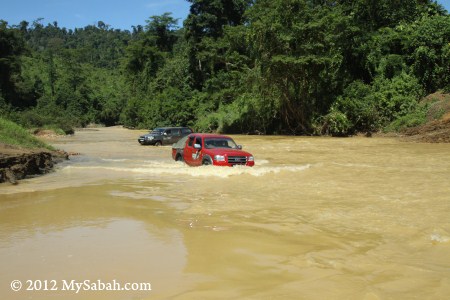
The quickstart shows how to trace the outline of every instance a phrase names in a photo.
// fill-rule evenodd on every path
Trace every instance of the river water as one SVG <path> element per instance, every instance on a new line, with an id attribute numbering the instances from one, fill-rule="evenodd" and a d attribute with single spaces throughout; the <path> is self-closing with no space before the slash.
<path id="1" fill-rule="evenodd" d="M 137 138 L 142 132 L 113 127 L 79 131 L 73 136 L 51 141 L 57 148 L 82 153 L 55 167 L 57 172 L 23 181 L 17 186 L 0 185 L 0 299 L 368 299 L 450 299 L 450 144 L 409 143 L 387 138 L 328 138 L 249 136 L 234 136 L 235 140 L 255 156 L 256 166 L 251 168 L 190 167 L 172 160 L 170 147 L 139 146 Z M 121 283 L 150 283 L 152 291 L 94 291 L 91 283 L 107 283 L 114 281 Z M 89 283 L 77 293 L 62 284 L 72 281 Z M 21 291 L 13 292 L 10 286 L 14 279 L 22 281 Z"/>

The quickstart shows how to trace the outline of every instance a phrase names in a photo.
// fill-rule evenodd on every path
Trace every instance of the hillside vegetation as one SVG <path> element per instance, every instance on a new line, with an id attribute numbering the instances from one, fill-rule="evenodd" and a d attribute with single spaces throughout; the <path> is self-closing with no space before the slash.
<path id="1" fill-rule="evenodd" d="M 169 125 L 189 126 L 198 131 L 214 131 L 232 133 L 244 133 L 320 135 L 325 134 L 342 136 L 391 130 L 400 131 L 423 124 L 432 106 L 419 101 L 427 95 L 450 90 L 450 15 L 435 1 L 406 0 L 399 6 L 395 0 L 345 0 L 336 1 L 320 0 L 189 0 L 192 9 L 182 25 L 168 13 L 158 16 L 149 16 L 144 25 L 135 25 L 131 31 L 115 29 L 101 21 L 83 28 L 69 29 L 59 27 L 57 21 L 45 24 L 42 19 L 24 21 L 19 24 L 9 24 L 0 20 L 0 115 L 27 128 L 48 126 L 61 128 L 68 133 L 73 127 L 96 123 L 141 128 Z"/>
<path id="2" fill-rule="evenodd" d="M 12 145 L 30 149 L 40 149 L 55 150 L 53 147 L 47 144 L 33 136 L 30 132 L 13 122 L 0 118 L 0 142 L 8 145 Z"/>
<path id="3" fill-rule="evenodd" d="M 423 142 L 441 143 L 442 142 L 450 143 L 450 94 L 435 93 L 428 96 L 421 101 L 416 112 L 399 120 L 398 124 L 404 125 L 396 130 L 406 136 L 411 140 Z M 401 124 L 403 120 L 407 120 L 405 124 Z M 413 124 L 408 124 L 412 120 Z"/>

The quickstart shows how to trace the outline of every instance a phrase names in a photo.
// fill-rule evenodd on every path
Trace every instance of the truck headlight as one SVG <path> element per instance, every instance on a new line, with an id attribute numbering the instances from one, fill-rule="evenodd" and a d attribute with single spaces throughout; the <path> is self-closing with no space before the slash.
<path id="1" fill-rule="evenodd" d="M 254 157 L 253 156 L 249 156 L 248 158 L 248 162 L 249 161 L 253 162 L 254 161 Z"/>
<path id="2" fill-rule="evenodd" d="M 214 158 L 215 161 L 225 161 L 225 156 L 221 155 L 215 155 Z"/>
<path id="3" fill-rule="evenodd" d="M 148 140 L 152 140 L 155 138 L 152 136 L 150 136 L 145 138 Z"/>

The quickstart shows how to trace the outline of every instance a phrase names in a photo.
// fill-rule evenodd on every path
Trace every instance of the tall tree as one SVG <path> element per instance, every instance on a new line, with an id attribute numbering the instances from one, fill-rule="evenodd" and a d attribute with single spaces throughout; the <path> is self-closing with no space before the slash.
<path id="1" fill-rule="evenodd" d="M 146 20 L 147 25 L 145 27 L 147 34 L 154 37 L 156 45 L 160 51 L 165 52 L 172 52 L 173 47 L 177 40 L 176 30 L 178 29 L 177 24 L 178 20 L 173 18 L 170 13 L 165 13 L 160 16 L 153 16 Z"/>
<path id="2" fill-rule="evenodd" d="M 342 6 L 347 14 L 352 16 L 357 24 L 359 26 L 363 28 L 367 31 L 374 31 L 384 27 L 394 27 L 402 22 L 411 22 L 419 18 L 422 14 L 434 11 L 442 11 L 442 7 L 437 6 L 434 1 L 430 0 L 340 0 L 327 2 L 336 2 Z"/>
<path id="3" fill-rule="evenodd" d="M 328 110 L 336 94 L 341 93 L 342 83 L 349 79 L 345 68 L 343 50 L 347 48 L 348 41 L 354 34 L 349 18 L 343 14 L 339 7 L 315 6 L 306 0 L 259 0 L 251 9 L 249 13 L 250 23 L 250 41 L 253 51 L 253 57 L 258 61 L 267 84 L 278 90 L 280 95 L 279 104 L 280 115 L 283 127 L 293 133 L 310 133 L 313 119 Z"/>
<path id="4" fill-rule="evenodd" d="M 0 96 L 10 104 L 17 107 L 26 107 L 35 104 L 35 99 L 33 99 L 33 91 L 23 84 L 23 81 L 21 77 L 21 55 L 26 52 L 25 42 L 17 29 L 8 28 L 7 22 L 0 20 Z"/>
<path id="5" fill-rule="evenodd" d="M 192 3 L 190 13 L 184 23 L 185 31 L 185 36 L 188 42 L 189 51 L 188 52 L 190 64 L 190 70 L 193 75 L 193 87 L 201 89 L 207 79 L 225 67 L 224 61 L 222 57 L 224 54 L 226 46 L 222 44 L 220 40 L 224 34 L 224 30 L 226 26 L 237 26 L 244 23 L 244 14 L 246 10 L 253 2 L 252 0 L 212 0 L 208 1 L 198 0 L 187 0 Z"/>

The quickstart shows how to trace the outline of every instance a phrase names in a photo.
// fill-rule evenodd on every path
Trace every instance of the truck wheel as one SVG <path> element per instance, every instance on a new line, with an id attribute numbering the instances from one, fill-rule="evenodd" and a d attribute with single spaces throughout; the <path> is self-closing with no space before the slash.
<path id="1" fill-rule="evenodd" d="M 212 165 L 212 162 L 210 158 L 208 158 L 210 157 L 206 158 L 202 161 L 202 165 L 206 165 L 204 166 L 208 165 Z"/>
<path id="2" fill-rule="evenodd" d="M 162 144 L 162 142 L 160 141 L 156 141 L 155 144 L 155 146 L 161 146 Z"/>

